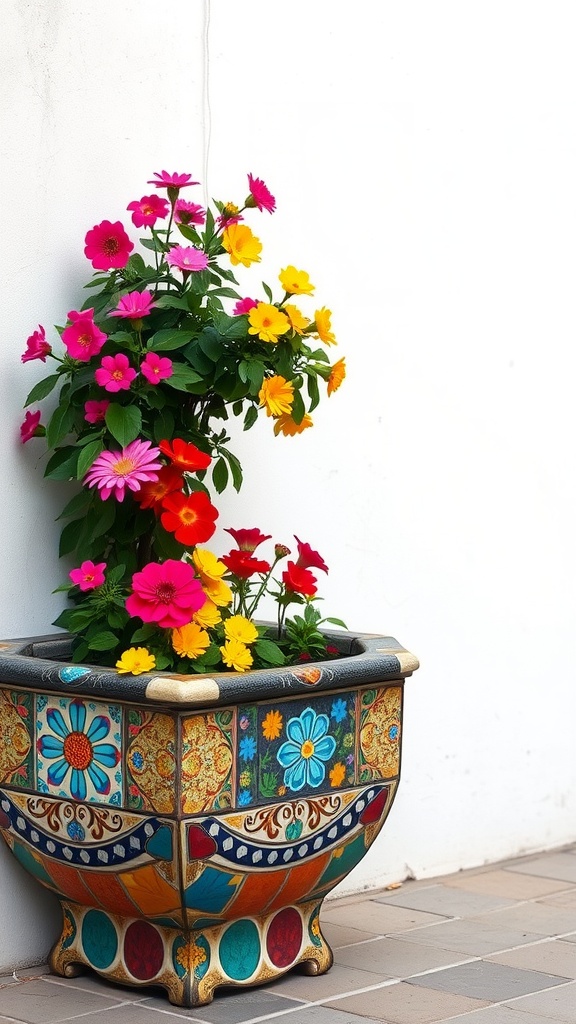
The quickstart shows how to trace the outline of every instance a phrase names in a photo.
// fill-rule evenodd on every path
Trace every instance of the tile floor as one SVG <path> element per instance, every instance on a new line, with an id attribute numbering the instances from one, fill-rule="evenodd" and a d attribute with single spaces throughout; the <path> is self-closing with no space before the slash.
<path id="1" fill-rule="evenodd" d="M 69 981 L 51 976 L 43 966 L 0 978 L 0 1024 L 178 1024 L 182 1019 L 201 1024 L 253 1024 L 271 1019 L 281 1024 L 426 1024 L 451 1020 L 455 1024 L 576 1024 L 576 844 L 566 848 L 431 880 L 407 882 L 398 887 L 326 903 L 321 917 L 324 931 L 335 952 L 335 964 L 328 974 L 315 978 L 291 973 L 263 988 L 220 990 L 209 1007 L 182 1010 L 172 1006 L 157 990 L 111 986 L 90 973 Z"/>

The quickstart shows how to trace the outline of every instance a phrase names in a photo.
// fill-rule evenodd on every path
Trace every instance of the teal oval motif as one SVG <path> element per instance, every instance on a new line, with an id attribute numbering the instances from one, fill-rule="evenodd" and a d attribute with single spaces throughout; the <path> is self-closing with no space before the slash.
<path id="1" fill-rule="evenodd" d="M 298 839 L 302 833 L 303 827 L 303 822 L 299 820 L 295 820 L 289 824 L 286 828 L 285 832 L 287 840 L 293 841 Z"/>
<path id="2" fill-rule="evenodd" d="M 60 681 L 67 684 L 72 683 L 90 674 L 91 670 L 90 669 L 77 666 L 67 666 L 59 670 L 58 675 Z"/>
<path id="3" fill-rule="evenodd" d="M 105 970 L 111 965 L 116 957 L 118 949 L 118 938 L 114 924 L 105 913 L 97 910 L 89 910 L 84 917 L 81 930 L 81 939 L 84 952 L 91 965 L 98 970 Z"/>
<path id="4" fill-rule="evenodd" d="M 245 981 L 254 974 L 260 961 L 261 947 L 259 932 L 254 922 L 246 919 L 242 919 L 235 922 L 222 934 L 218 951 L 221 966 L 226 975 L 233 981 Z"/>

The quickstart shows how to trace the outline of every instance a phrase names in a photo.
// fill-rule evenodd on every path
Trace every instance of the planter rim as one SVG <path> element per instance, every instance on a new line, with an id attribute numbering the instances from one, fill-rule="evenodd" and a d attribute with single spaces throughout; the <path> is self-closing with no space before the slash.
<path id="1" fill-rule="evenodd" d="M 419 666 L 419 660 L 391 636 L 344 631 L 322 630 L 342 654 L 334 660 L 308 662 L 296 665 L 250 671 L 243 673 L 229 672 L 183 675 L 165 672 L 147 673 L 138 676 L 120 675 L 116 670 L 87 664 L 75 665 L 66 659 L 71 637 L 64 633 L 4 640 L 0 642 L 0 682 L 30 689 L 74 693 L 100 698 L 175 707 L 183 709 L 232 704 L 285 697 L 311 690 L 335 690 L 401 679 L 411 675 Z"/>

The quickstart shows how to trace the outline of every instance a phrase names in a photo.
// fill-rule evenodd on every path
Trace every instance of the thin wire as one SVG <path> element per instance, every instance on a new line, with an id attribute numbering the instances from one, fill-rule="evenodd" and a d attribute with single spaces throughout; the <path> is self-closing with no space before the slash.
<path id="1" fill-rule="evenodd" d="M 210 51 L 209 42 L 211 6 L 211 0 L 204 0 L 203 15 L 203 77 L 202 100 L 203 135 L 203 158 L 202 181 L 204 197 L 204 207 L 208 207 L 210 192 L 208 188 L 208 175 L 211 141 L 212 117 L 210 99 Z"/>

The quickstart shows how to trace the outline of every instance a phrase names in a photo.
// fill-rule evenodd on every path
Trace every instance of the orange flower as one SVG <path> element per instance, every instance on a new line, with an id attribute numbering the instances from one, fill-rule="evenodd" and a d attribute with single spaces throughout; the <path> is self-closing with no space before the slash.
<path id="1" fill-rule="evenodd" d="M 291 411 L 294 399 L 294 389 L 293 384 L 280 375 L 275 375 L 264 380 L 263 384 L 258 396 L 260 401 L 260 405 L 265 408 L 268 416 L 277 417 Z"/>
<path id="2" fill-rule="evenodd" d="M 291 304 L 286 304 L 283 309 L 289 320 L 292 330 L 301 336 L 310 323 L 309 318 L 305 317 L 297 307 Z"/>
<path id="3" fill-rule="evenodd" d="M 327 383 L 327 394 L 329 396 L 339 388 L 346 376 L 345 360 L 343 357 L 333 365 Z"/>
<path id="4" fill-rule="evenodd" d="M 317 335 L 321 341 L 328 345 L 336 344 L 335 336 L 331 329 L 331 311 L 325 307 L 315 312 L 315 324 Z"/>
<path id="5" fill-rule="evenodd" d="M 334 766 L 329 773 L 331 787 L 335 788 L 340 786 L 344 780 L 346 773 L 345 765 L 339 762 Z"/>
<path id="6" fill-rule="evenodd" d="M 181 471 L 177 466 L 171 465 L 162 467 L 158 472 L 158 480 L 142 484 L 140 490 L 133 495 L 143 509 L 152 508 L 156 510 L 165 497 L 172 492 L 182 490 L 184 479 Z"/>
<path id="7" fill-rule="evenodd" d="M 283 414 L 275 420 L 274 427 L 274 433 L 277 437 L 280 432 L 285 436 L 294 436 L 301 433 L 309 427 L 313 426 L 313 422 L 310 416 L 306 413 L 300 423 L 296 423 L 289 414 Z"/>
<path id="8" fill-rule="evenodd" d="M 283 722 L 283 718 L 281 712 L 277 710 L 273 710 L 268 712 L 262 723 L 262 729 L 263 735 L 266 740 L 273 740 L 279 737 L 282 730 Z"/>
<path id="9" fill-rule="evenodd" d="M 180 492 L 174 492 L 166 496 L 162 504 L 161 523 L 166 531 L 174 534 L 177 541 L 185 546 L 190 547 L 208 540 L 215 531 L 215 520 L 219 514 L 205 493 L 201 491 L 195 491 L 189 497 Z"/>
<path id="10" fill-rule="evenodd" d="M 230 223 L 224 231 L 222 241 L 223 246 L 230 256 L 231 262 L 234 266 L 240 263 L 248 268 L 252 262 L 259 262 L 262 245 L 258 238 L 254 235 L 248 226 L 236 223 Z"/>

